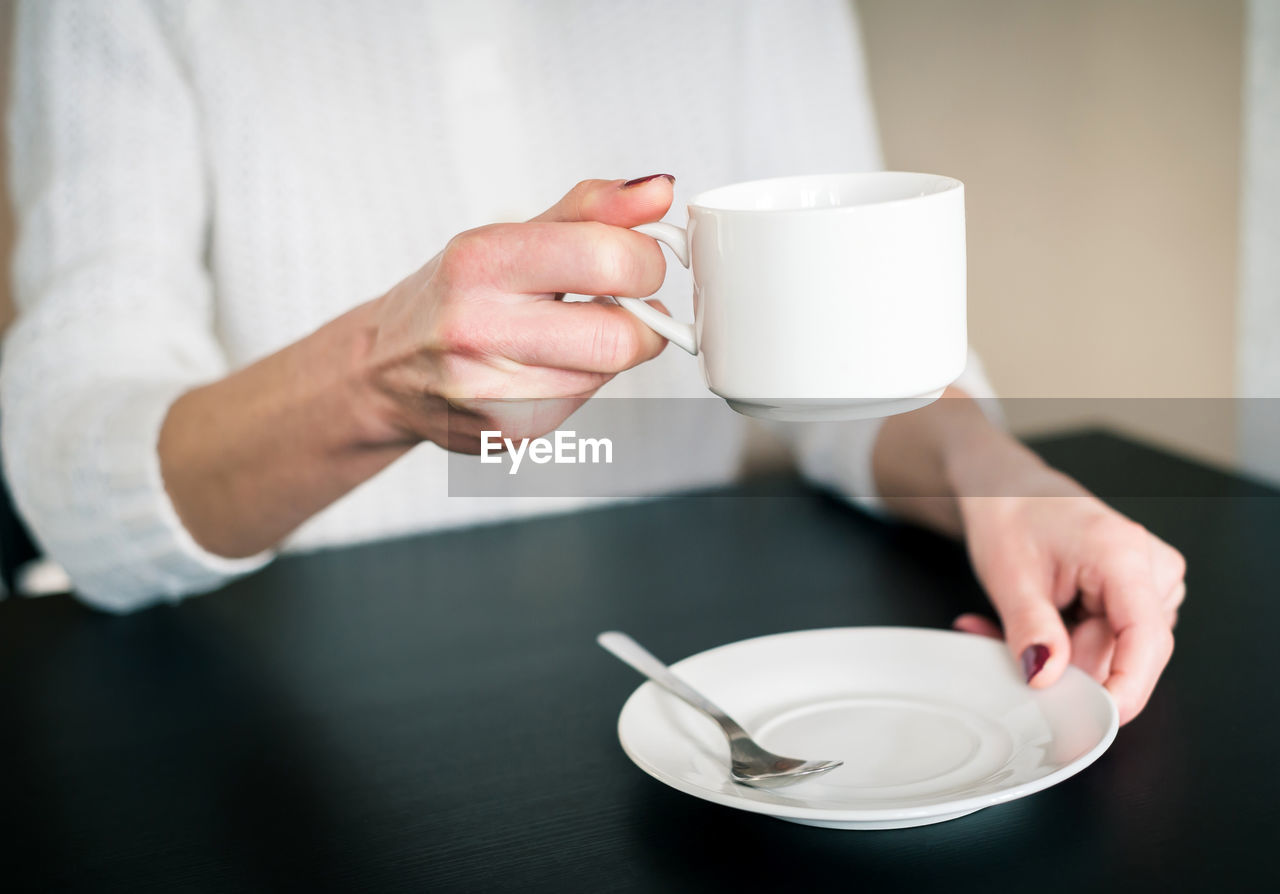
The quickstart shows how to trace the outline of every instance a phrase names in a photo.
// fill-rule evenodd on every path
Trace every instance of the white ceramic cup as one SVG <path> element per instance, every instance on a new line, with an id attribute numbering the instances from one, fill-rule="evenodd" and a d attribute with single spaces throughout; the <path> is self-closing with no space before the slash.
<path id="1" fill-rule="evenodd" d="M 838 420 L 888 415 L 920 407 L 937 398 L 963 371 L 967 357 L 966 268 L 963 184 L 953 178 L 919 173 L 877 172 L 776 178 L 725 186 L 701 193 L 690 202 L 688 230 L 664 222 L 633 228 L 666 244 L 694 276 L 694 324 L 679 323 L 638 298 L 616 297 L 620 304 L 673 343 L 698 357 L 708 388 L 743 414 L 783 420 Z"/>

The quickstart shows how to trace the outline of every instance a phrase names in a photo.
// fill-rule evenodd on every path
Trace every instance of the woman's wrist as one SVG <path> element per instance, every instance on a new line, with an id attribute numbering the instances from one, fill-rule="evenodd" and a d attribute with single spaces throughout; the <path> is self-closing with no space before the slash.
<path id="1" fill-rule="evenodd" d="M 945 473 L 961 522 L 962 533 L 967 533 L 975 513 L 997 511 L 1001 503 L 1012 507 L 1028 498 L 1049 497 L 1090 497 L 1090 493 L 1072 479 L 1051 467 L 1029 448 L 996 426 L 990 426 L 986 432 L 959 439 L 948 445 L 944 459 Z"/>
<path id="2" fill-rule="evenodd" d="M 232 558 L 252 555 L 274 545 L 306 519 L 395 460 L 415 444 L 394 422 L 395 410 L 377 388 L 367 361 L 372 306 L 365 304 L 333 320 L 302 339 L 222 379 L 185 393 L 170 407 L 162 427 L 157 449 L 166 490 L 181 521 L 198 543 L 214 554 Z"/>
<path id="3" fill-rule="evenodd" d="M 352 421 L 352 445 L 359 448 L 411 447 L 422 441 L 420 420 L 414 418 L 423 408 L 410 406 L 403 385 L 406 374 L 403 360 L 392 361 L 376 352 L 381 312 L 385 296 L 362 304 L 331 324 L 340 326 L 346 361 L 343 386 L 346 397 L 346 417 Z"/>

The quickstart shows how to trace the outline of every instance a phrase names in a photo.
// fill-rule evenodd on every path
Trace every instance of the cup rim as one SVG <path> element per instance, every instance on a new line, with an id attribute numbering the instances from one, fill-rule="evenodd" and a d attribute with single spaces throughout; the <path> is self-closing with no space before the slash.
<path id="1" fill-rule="evenodd" d="M 856 212 L 861 210 L 923 200 L 935 199 L 963 189 L 963 182 L 950 176 L 921 172 L 899 171 L 863 171 L 828 174 L 792 175 L 758 179 L 719 186 L 697 193 L 687 204 L 688 210 L 710 211 L 719 214 L 750 215 L 808 215 L 824 213 Z M 795 208 L 753 208 L 731 207 L 707 203 L 707 198 L 717 193 L 771 184 L 775 185 L 789 182 L 818 181 L 877 180 L 890 179 L 915 180 L 932 188 L 920 193 L 845 205 Z"/>

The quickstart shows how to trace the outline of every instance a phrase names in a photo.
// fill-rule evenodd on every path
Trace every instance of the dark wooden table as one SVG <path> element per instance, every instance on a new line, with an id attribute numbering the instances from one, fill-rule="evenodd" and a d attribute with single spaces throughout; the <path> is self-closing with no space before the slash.
<path id="1" fill-rule="evenodd" d="M 878 523 L 790 481 L 286 559 L 214 595 L 124 618 L 97 615 L 62 597 L 0 605 L 0 887 L 102 890 L 589 890 L 786 889 L 1002 891 L 1230 891 L 1270 884 L 1280 832 L 1280 720 L 1275 689 L 1280 619 L 1280 493 L 1103 433 L 1043 441 L 1038 449 L 1187 554 L 1189 591 L 1174 659 L 1152 703 L 1094 767 L 1049 791 L 944 824 L 901 831 L 853 832 L 807 828 L 720 807 L 669 790 L 630 764 L 615 739 L 617 711 L 640 680 L 592 641 L 602 628 L 624 628 L 670 661 L 728 641 L 789 629 L 878 624 L 945 626 L 959 610 L 984 604 L 960 548 L 919 531 Z"/>

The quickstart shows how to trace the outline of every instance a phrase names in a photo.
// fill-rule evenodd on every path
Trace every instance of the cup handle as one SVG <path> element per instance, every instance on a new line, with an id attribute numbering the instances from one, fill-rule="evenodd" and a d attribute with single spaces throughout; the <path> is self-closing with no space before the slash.
<path id="1" fill-rule="evenodd" d="M 698 349 L 693 325 L 675 320 L 639 298 L 614 296 L 615 301 L 660 335 L 692 355 L 697 355 Z M 690 263 L 688 237 L 686 229 L 664 222 L 656 222 L 639 225 L 631 229 L 637 232 L 649 236 L 666 245 L 686 269 Z"/>

